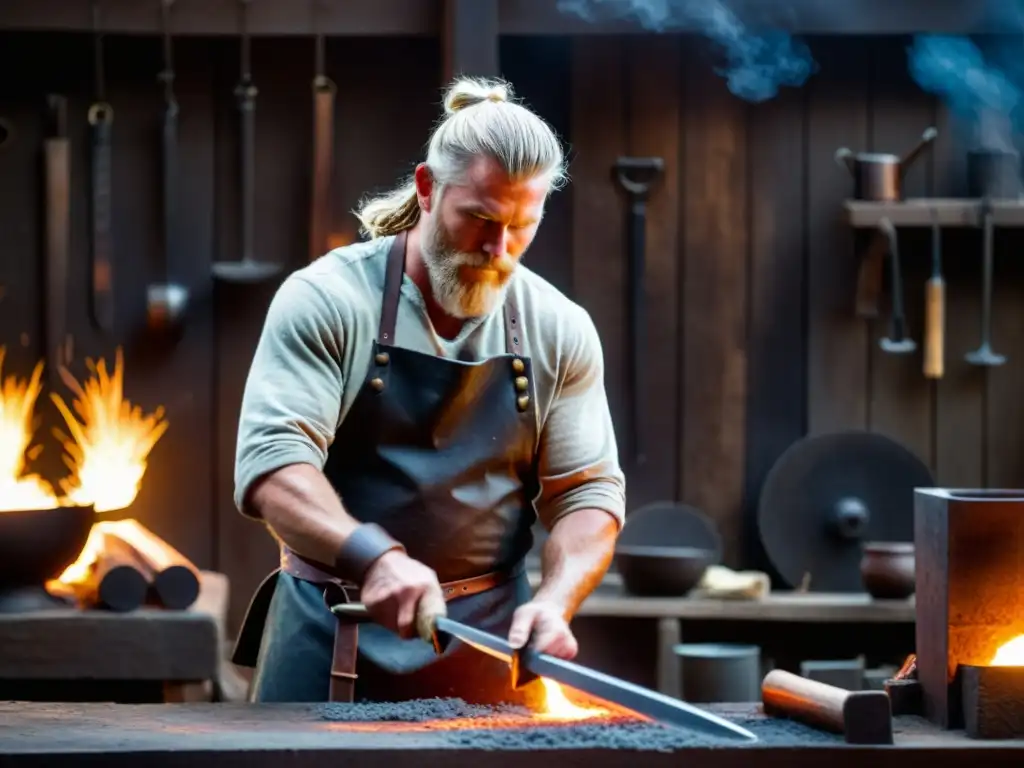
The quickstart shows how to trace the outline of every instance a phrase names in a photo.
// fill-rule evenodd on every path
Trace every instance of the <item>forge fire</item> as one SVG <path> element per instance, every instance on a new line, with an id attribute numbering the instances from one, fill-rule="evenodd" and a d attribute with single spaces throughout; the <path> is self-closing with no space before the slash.
<path id="1" fill-rule="evenodd" d="M 63 450 L 62 460 L 68 474 L 53 484 L 29 468 L 42 453 L 45 445 L 36 438 L 39 398 L 43 390 L 43 362 L 37 364 L 29 377 L 21 378 L 12 372 L 2 377 L 5 349 L 0 351 L 0 514 L 90 507 L 97 515 L 127 509 L 134 501 L 140 489 L 151 450 L 169 427 L 162 406 L 148 414 L 125 398 L 123 352 L 118 348 L 112 371 L 104 360 L 86 360 L 89 376 L 82 384 L 64 367 L 59 375 L 72 396 L 69 403 L 59 391 L 48 394 L 64 423 L 64 429 L 53 429 L 53 435 Z M 146 530 L 132 520 L 99 522 L 90 533 L 76 560 L 47 583 L 47 591 L 64 593 L 88 580 L 109 536 L 115 533 L 137 550 L 152 552 L 160 547 Z M 8 570 L 26 570 L 9 564 Z"/>
<path id="2" fill-rule="evenodd" d="M 54 434 L 65 451 L 63 459 L 71 474 L 58 482 L 60 493 L 41 476 L 27 472 L 27 463 L 37 458 L 44 449 L 42 443 L 33 443 L 38 398 L 42 391 L 43 362 L 37 364 L 28 380 L 7 374 L 0 391 L 0 511 L 43 509 L 65 506 L 93 506 L 98 514 L 123 509 L 133 502 L 140 488 L 149 453 L 168 427 L 162 407 L 147 415 L 125 398 L 123 353 L 118 349 L 113 371 L 108 372 L 105 361 L 86 361 L 92 375 L 81 385 L 65 368 L 60 371 L 63 381 L 76 397 L 69 406 L 60 393 L 51 392 L 50 397 L 63 418 L 70 436 L 57 429 Z M 0 348 L 0 376 L 3 372 L 4 349 Z"/>

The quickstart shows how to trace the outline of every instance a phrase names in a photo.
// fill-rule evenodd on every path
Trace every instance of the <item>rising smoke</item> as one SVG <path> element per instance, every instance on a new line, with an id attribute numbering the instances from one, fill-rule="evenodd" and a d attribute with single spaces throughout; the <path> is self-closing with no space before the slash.
<path id="1" fill-rule="evenodd" d="M 939 97 L 957 118 L 967 126 L 977 147 L 990 150 L 1009 151 L 1013 150 L 1013 138 L 1021 127 L 1021 84 L 1024 80 L 1021 58 L 1024 51 L 1019 40 L 991 41 L 984 50 L 969 38 L 960 36 L 918 35 L 908 51 L 910 73 L 921 88 Z"/>
<path id="2" fill-rule="evenodd" d="M 734 95 L 751 102 L 761 102 L 775 97 L 782 86 L 801 87 L 817 69 L 816 65 L 806 45 L 780 29 L 753 30 L 719 0 L 557 0 L 559 12 L 575 15 L 589 22 L 601 20 L 631 20 L 654 32 L 694 31 L 708 38 L 720 47 L 728 65 L 717 68 L 716 72 L 725 78 L 729 89 Z"/>

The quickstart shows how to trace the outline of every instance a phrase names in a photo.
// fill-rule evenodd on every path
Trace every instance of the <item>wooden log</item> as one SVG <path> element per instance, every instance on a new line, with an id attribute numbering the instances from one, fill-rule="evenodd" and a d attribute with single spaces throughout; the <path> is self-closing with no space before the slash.
<path id="1" fill-rule="evenodd" d="M 151 532 L 135 520 L 129 519 L 108 523 L 114 535 L 133 548 L 137 556 L 152 573 L 151 584 L 151 596 L 160 606 L 173 610 L 183 610 L 191 606 L 198 597 L 200 588 L 199 571 L 187 558 L 165 541 Z"/>
<path id="2" fill-rule="evenodd" d="M 89 609 L 103 609 L 119 612 L 129 612 L 142 606 L 146 600 L 153 572 L 140 560 L 131 546 L 111 532 L 96 526 L 92 531 L 85 552 L 95 552 L 95 558 L 79 578 L 71 581 L 65 585 L 83 607 Z"/>
<path id="3" fill-rule="evenodd" d="M 153 574 L 137 556 L 134 550 L 126 543 L 117 537 L 105 532 L 100 532 L 101 546 L 100 554 L 92 570 L 89 594 L 84 603 L 122 612 L 137 609 L 145 602 Z"/>

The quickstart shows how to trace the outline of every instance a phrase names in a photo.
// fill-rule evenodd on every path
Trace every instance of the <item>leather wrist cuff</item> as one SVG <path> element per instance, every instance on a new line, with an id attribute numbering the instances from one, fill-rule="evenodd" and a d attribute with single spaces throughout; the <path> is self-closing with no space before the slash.
<path id="1" fill-rule="evenodd" d="M 342 578 L 361 585 L 367 572 L 376 560 L 388 552 L 394 550 L 405 551 L 405 547 L 393 538 L 379 525 L 372 523 L 366 523 L 357 527 L 340 548 L 335 561 L 335 571 Z"/>

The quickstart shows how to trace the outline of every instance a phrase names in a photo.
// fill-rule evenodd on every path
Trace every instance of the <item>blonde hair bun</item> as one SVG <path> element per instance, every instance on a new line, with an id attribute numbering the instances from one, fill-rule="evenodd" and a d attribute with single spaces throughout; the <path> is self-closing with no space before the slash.
<path id="1" fill-rule="evenodd" d="M 512 88 L 508 83 L 498 80 L 487 80 L 475 78 L 459 78 L 448 90 L 445 96 L 444 105 L 446 114 L 451 115 L 465 108 L 486 102 L 493 102 L 497 103 L 510 101 L 512 97 Z"/>

